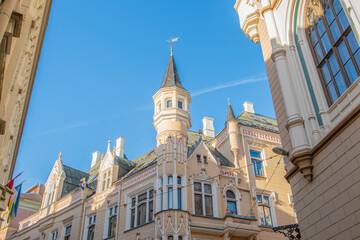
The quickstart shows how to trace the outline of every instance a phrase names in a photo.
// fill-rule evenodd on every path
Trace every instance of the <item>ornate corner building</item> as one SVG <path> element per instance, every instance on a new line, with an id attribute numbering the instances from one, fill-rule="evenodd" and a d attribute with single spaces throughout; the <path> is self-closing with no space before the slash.
<path id="1" fill-rule="evenodd" d="M 360 31 L 360 5 L 358 0 L 236 0 L 235 9 L 239 16 L 241 30 L 255 43 L 261 43 L 263 53 L 283 146 L 289 153 L 286 166 L 287 172 L 286 177 L 291 185 L 302 238 L 307 239 L 358 239 L 360 224 L 359 206 L 360 200 L 360 89 Z"/>
<path id="2" fill-rule="evenodd" d="M 36 72 L 50 11 L 52 0 L 1 0 L 0 3 L 0 106 L 0 193 L 2 196 L 0 200 L 0 216 L 7 205 L 7 200 L 9 197 L 9 190 L 3 186 L 8 183 L 12 177 L 22 134 Z"/>
<path id="3" fill-rule="evenodd" d="M 71 239 L 92 240 L 97 239 L 178 240 L 263 239 L 286 239 L 282 234 L 273 232 L 272 227 L 295 223 L 290 186 L 283 177 L 286 173 L 282 156 L 273 153 L 272 148 L 281 144 L 276 121 L 271 118 L 255 113 L 253 103 L 244 102 L 245 111 L 236 117 L 229 102 L 225 127 L 216 136 L 212 118 L 203 118 L 203 131 L 196 132 L 190 131 L 191 119 L 189 110 L 191 101 L 190 93 L 182 86 L 173 56 L 171 55 L 160 89 L 153 95 L 154 107 L 154 118 L 153 125 L 157 132 L 155 148 L 131 161 L 125 156 L 123 136 L 117 139 L 114 148 L 109 140 L 106 153 L 94 152 L 89 171 L 84 172 L 71 168 L 63 163 L 64 159 L 60 153 L 46 183 L 41 208 L 38 212 L 22 220 L 17 232 L 13 235 L 13 239 Z M 86 178 L 89 187 L 79 188 L 80 180 Z"/>

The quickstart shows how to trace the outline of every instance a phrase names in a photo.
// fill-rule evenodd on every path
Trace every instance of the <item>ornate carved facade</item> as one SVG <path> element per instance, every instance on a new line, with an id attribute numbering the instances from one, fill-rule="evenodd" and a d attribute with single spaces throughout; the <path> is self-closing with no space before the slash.
<path id="1" fill-rule="evenodd" d="M 157 132 L 157 147 L 130 162 L 124 153 L 124 137 L 119 137 L 113 151 L 109 140 L 106 154 L 100 157 L 100 152 L 94 152 L 90 170 L 85 172 L 70 168 L 64 164 L 66 157 L 59 156 L 45 186 L 42 208 L 39 212 L 21 221 L 19 230 L 14 238 L 18 239 L 49 238 L 53 236 L 63 239 L 114 239 L 145 240 L 225 239 L 284 239 L 283 235 L 272 232 L 271 227 L 296 222 L 290 200 L 291 193 L 289 185 L 283 177 L 285 173 L 282 157 L 274 154 L 272 148 L 281 144 L 275 120 L 255 113 L 252 103 L 245 102 L 245 111 L 236 117 L 229 104 L 226 127 L 215 136 L 211 118 L 204 118 L 204 129 L 206 133 L 189 131 L 191 125 L 189 107 L 191 100 L 189 92 L 183 87 L 176 69 L 174 58 L 171 55 L 161 87 L 153 97 L 155 111 L 153 124 Z M 82 191 L 78 185 L 83 177 L 87 180 L 89 187 Z"/>
<path id="2" fill-rule="evenodd" d="M 0 191 L 3 192 L 3 187 L 12 177 L 28 107 L 42 45 L 52 2 L 51 0 L 33 0 L 29 1 L 19 0 L 6 0 L 0 2 L 0 36 L 1 40 L 0 51 Z M 4 207 L 1 203 L 0 210 L 0 215 Z"/>
<path id="3" fill-rule="evenodd" d="M 360 37 L 360 6 L 357 0 L 272 0 L 259 0 L 260 6 L 255 6 L 248 0 L 237 0 L 235 6 L 243 32 L 256 43 L 260 42 L 263 52 L 283 146 L 288 151 L 286 176 L 292 187 L 296 212 L 298 216 L 302 239 L 356 239 L 360 237 L 356 231 L 360 226 L 359 218 L 355 221 L 358 208 L 354 200 L 359 198 L 360 181 L 357 177 L 360 173 L 359 163 L 360 149 L 359 125 L 360 97 Z M 259 18 L 252 26 L 259 39 L 254 41 L 245 23 L 253 18 L 253 14 L 259 14 Z M 343 224 L 347 226 L 339 230 L 338 226 Z M 351 224 L 347 224 L 349 218 L 354 219 Z M 334 206 L 325 210 L 324 206 Z M 339 212 L 343 213 L 340 218 Z"/>

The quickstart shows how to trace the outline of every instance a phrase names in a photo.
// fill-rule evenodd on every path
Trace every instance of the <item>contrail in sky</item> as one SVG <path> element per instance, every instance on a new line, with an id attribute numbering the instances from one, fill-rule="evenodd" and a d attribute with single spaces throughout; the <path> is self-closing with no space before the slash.
<path id="1" fill-rule="evenodd" d="M 231 82 L 229 82 L 206 88 L 195 91 L 190 95 L 193 97 L 216 91 L 222 89 L 233 87 L 244 84 L 258 82 L 267 80 L 267 77 L 263 76 L 252 76 L 247 79 L 243 79 Z M 102 118 L 100 119 L 95 119 L 93 120 L 80 123 L 73 124 L 66 126 L 41 132 L 39 133 L 28 136 L 24 136 L 25 139 L 33 138 L 54 133 L 62 131 L 80 127 L 93 124 L 104 120 L 108 120 L 110 118 Z M 145 111 L 154 109 L 153 108 L 153 104 L 149 104 L 141 106 L 140 106 L 136 108 L 130 109 L 118 114 L 112 116 L 114 117 L 111 118 L 115 118 L 133 112 Z"/>
<path id="2" fill-rule="evenodd" d="M 222 89 L 232 87 L 249 83 L 257 82 L 262 81 L 266 81 L 267 79 L 267 77 L 263 76 L 264 77 L 250 78 L 242 80 L 239 80 L 222 84 L 208 88 L 196 91 L 190 95 L 192 96 L 193 97 L 216 91 Z"/>

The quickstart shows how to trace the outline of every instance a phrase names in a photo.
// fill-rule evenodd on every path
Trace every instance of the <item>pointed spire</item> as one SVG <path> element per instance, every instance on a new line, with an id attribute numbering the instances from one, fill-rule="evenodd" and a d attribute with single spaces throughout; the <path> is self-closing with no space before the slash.
<path id="1" fill-rule="evenodd" d="M 58 156 L 61 161 L 62 155 L 61 151 L 58 155 Z"/>
<path id="2" fill-rule="evenodd" d="M 227 117 L 227 121 L 234 120 L 236 120 L 233 110 L 230 103 L 230 101 L 228 98 L 228 108 Z"/>
<path id="3" fill-rule="evenodd" d="M 111 141 L 109 139 L 108 142 L 107 152 L 110 152 Z"/>
<path id="4" fill-rule="evenodd" d="M 184 89 L 181 83 L 176 67 L 173 55 L 171 54 L 166 70 L 163 81 L 161 87 L 162 88 L 167 87 L 171 87 L 176 86 L 180 88 Z"/>

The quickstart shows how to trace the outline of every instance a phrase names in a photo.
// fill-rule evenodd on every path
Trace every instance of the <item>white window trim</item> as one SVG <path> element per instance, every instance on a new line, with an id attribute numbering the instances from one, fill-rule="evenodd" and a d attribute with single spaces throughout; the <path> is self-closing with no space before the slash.
<path id="1" fill-rule="evenodd" d="M 195 194 L 194 183 L 196 182 L 200 182 L 202 185 L 202 196 L 205 196 L 204 195 L 204 184 L 208 184 L 211 185 L 212 193 L 212 198 L 213 212 L 213 216 L 206 216 L 205 201 L 205 199 L 206 198 L 202 197 L 202 201 L 203 213 L 201 216 L 208 217 L 218 217 L 218 211 L 217 198 L 215 182 L 202 180 L 200 179 L 193 179 L 192 182 L 192 191 L 193 209 L 193 214 L 196 215 L 195 212 Z"/>
<path id="2" fill-rule="evenodd" d="M 155 191 L 153 192 L 153 196 L 151 200 L 149 198 L 149 194 L 151 190 L 154 190 L 154 186 L 150 187 L 135 193 L 129 194 L 127 196 L 128 201 L 127 206 L 127 208 L 126 229 L 129 230 L 138 227 L 137 223 L 138 219 L 138 204 L 139 206 L 138 200 L 138 196 L 144 193 L 147 193 L 147 198 L 146 200 L 141 202 L 142 203 L 146 202 L 146 220 L 144 224 L 141 225 L 143 225 L 148 223 L 154 221 L 154 216 L 152 221 L 149 221 L 149 204 L 152 200 L 153 202 L 153 215 L 156 215 L 155 214 L 155 208 L 154 208 L 156 201 L 155 195 Z M 131 209 L 134 208 L 130 205 L 132 205 L 132 200 L 135 196 L 136 200 L 136 201 L 134 209 L 135 209 L 134 227 L 131 227 Z"/>
<path id="3" fill-rule="evenodd" d="M 262 162 L 263 176 L 259 175 L 256 175 L 254 171 L 255 178 L 256 177 L 262 177 L 267 178 L 267 170 L 266 172 L 267 163 L 266 159 L 265 150 L 264 148 L 260 148 L 252 146 L 248 146 L 248 153 L 251 164 L 252 163 L 251 159 L 252 159 L 250 152 L 251 151 L 261 152 L 260 153 L 261 160 Z"/>
<path id="4" fill-rule="evenodd" d="M 105 213 L 104 229 L 103 238 L 105 239 L 109 237 L 108 234 L 109 221 L 111 217 L 116 216 L 117 216 L 119 210 L 118 208 L 117 211 L 114 215 L 115 208 L 117 205 L 118 204 L 113 204 L 108 206 L 107 207 Z M 110 216 L 110 209 L 113 208 L 113 212 Z M 117 223 L 117 217 L 116 218 L 116 225 Z"/>
<path id="5" fill-rule="evenodd" d="M 262 193 L 256 192 L 256 196 L 259 195 L 261 195 L 263 199 L 263 196 L 267 196 L 269 199 L 269 205 L 268 205 L 270 210 L 272 225 L 272 227 L 277 227 L 277 219 L 274 204 L 274 200 L 271 193 Z M 259 226 L 263 226 L 263 225 L 261 225 L 260 215 L 258 201 L 257 203 L 257 199 L 256 199 L 258 214 L 259 218 L 258 220 Z M 264 227 L 268 227 L 266 226 L 264 226 Z M 262 204 L 265 205 L 267 204 Z"/>
<path id="6" fill-rule="evenodd" d="M 85 225 L 84 229 L 83 240 L 87 240 L 88 234 L 88 230 L 89 226 L 94 224 L 95 225 L 96 227 L 96 223 L 97 219 L 96 218 L 95 224 L 93 218 L 95 215 L 96 217 L 96 213 L 90 213 L 92 214 L 88 214 L 85 219 Z M 91 219 L 92 217 L 91 224 L 89 224 L 89 220 L 91 216 Z"/>

